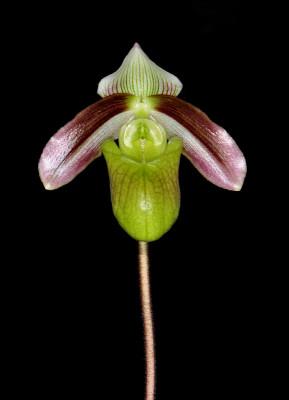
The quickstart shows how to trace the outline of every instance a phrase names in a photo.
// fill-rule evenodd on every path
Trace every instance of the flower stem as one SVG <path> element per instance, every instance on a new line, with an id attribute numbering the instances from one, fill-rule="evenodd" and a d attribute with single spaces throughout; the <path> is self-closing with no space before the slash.
<path id="1" fill-rule="evenodd" d="M 149 265 L 148 242 L 138 241 L 139 259 L 139 267 L 140 283 L 141 295 L 142 311 L 144 330 L 145 349 L 146 367 L 146 387 L 145 400 L 154 400 L 155 394 L 155 354 L 154 335 L 152 311 L 151 300 L 150 288 L 149 269 Z"/>

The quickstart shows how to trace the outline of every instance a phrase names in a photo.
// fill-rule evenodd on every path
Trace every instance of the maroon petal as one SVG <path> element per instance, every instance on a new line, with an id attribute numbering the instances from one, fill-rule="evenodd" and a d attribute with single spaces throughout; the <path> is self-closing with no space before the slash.
<path id="1" fill-rule="evenodd" d="M 77 175 L 91 162 L 96 158 L 101 155 L 100 147 L 105 140 L 116 139 L 121 127 L 130 117 L 134 111 L 129 110 L 128 100 L 133 96 L 126 94 L 116 94 L 100 100 L 80 112 L 73 120 L 69 122 L 56 133 L 48 142 L 44 149 L 39 162 L 39 171 L 40 177 L 46 189 L 55 189 L 71 181 Z"/>
<path id="2" fill-rule="evenodd" d="M 165 128 L 169 138 L 175 136 L 179 137 L 183 142 L 183 154 L 187 157 L 203 176 L 216 185 L 229 190 L 241 190 L 246 173 L 246 162 L 244 156 L 235 142 L 225 130 L 210 120 L 207 115 L 197 108 L 188 103 L 173 96 L 164 95 L 162 96 L 151 96 L 147 99 L 152 107 L 151 116 Z"/>

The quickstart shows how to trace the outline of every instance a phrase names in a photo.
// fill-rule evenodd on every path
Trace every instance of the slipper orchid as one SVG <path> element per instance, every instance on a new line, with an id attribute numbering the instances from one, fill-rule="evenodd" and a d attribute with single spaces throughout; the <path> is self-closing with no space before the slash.
<path id="1" fill-rule="evenodd" d="M 86 108 L 57 132 L 49 141 L 44 149 L 39 162 L 39 173 L 45 188 L 51 190 L 66 184 L 76 177 L 86 166 L 103 153 L 107 163 L 110 180 L 111 196 L 114 214 L 122 227 L 134 238 L 140 241 L 154 241 L 168 231 L 177 218 L 180 205 L 180 194 L 178 180 L 178 168 L 181 153 L 186 156 L 203 176 L 215 185 L 231 190 L 240 190 L 246 174 L 246 164 L 244 156 L 234 141 L 225 130 L 210 120 L 207 115 L 192 105 L 177 98 L 182 88 L 182 84 L 177 77 L 163 70 L 150 60 L 136 42 L 124 60 L 120 68 L 114 73 L 101 80 L 98 86 L 98 93 L 102 99 Z"/>

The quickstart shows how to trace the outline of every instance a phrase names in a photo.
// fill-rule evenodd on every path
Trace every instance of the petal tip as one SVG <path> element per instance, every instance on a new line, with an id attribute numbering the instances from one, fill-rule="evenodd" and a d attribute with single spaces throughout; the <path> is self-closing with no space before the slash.
<path id="1" fill-rule="evenodd" d="M 56 189 L 52 187 L 50 183 L 45 184 L 43 183 L 45 189 L 51 191 L 49 190 L 53 190 Z"/>
<path id="2" fill-rule="evenodd" d="M 49 191 L 54 190 L 61 186 L 61 185 L 59 186 L 55 185 L 54 186 L 52 182 L 47 180 L 46 182 L 45 180 L 41 178 L 41 180 L 45 189 Z"/>
<path id="3" fill-rule="evenodd" d="M 240 191 L 242 188 L 246 177 L 247 171 L 247 167 L 245 158 L 242 153 L 242 156 L 240 160 L 239 161 L 239 177 L 238 182 L 236 182 L 233 189 L 232 190 L 236 191 Z"/>
<path id="4" fill-rule="evenodd" d="M 45 155 L 43 152 L 39 161 L 38 168 L 38 170 L 40 179 L 43 185 L 46 190 L 51 190 L 55 189 L 51 184 L 48 175 L 46 170 L 45 172 Z"/>

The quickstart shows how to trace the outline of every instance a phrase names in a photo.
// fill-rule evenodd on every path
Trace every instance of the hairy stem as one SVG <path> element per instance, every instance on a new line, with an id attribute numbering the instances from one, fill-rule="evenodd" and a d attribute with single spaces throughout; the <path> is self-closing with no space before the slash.
<path id="1" fill-rule="evenodd" d="M 144 329 L 145 348 L 146 368 L 146 387 L 145 400 L 154 400 L 155 394 L 155 354 L 154 335 L 152 311 L 150 288 L 149 269 L 149 265 L 148 242 L 138 241 L 139 257 L 139 268 L 140 282 L 141 296 L 142 310 Z"/>

